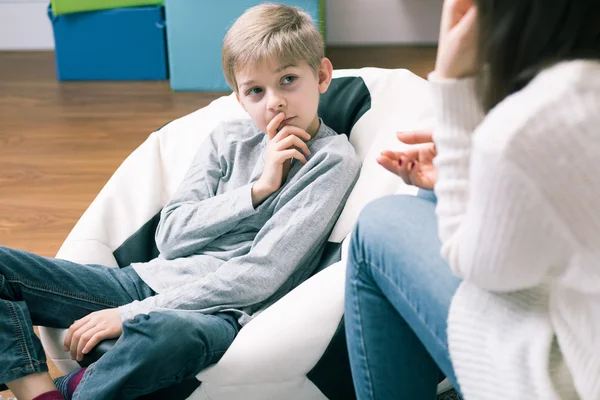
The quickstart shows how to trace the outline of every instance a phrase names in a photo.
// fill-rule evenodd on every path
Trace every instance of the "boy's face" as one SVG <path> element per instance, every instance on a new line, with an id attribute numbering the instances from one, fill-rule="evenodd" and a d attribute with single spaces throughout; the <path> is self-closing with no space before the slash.
<path id="1" fill-rule="evenodd" d="M 266 132 L 266 127 L 273 118 L 281 112 L 285 114 L 284 119 L 279 128 L 289 124 L 303 129 L 313 137 L 319 128 L 319 121 L 317 113 L 320 95 L 326 91 L 331 81 L 332 71 L 331 61 L 323 57 L 319 70 L 315 72 L 306 62 L 300 62 L 293 65 L 281 65 L 277 59 L 268 59 L 264 61 L 255 68 L 241 69 L 235 73 L 238 84 L 238 91 L 236 95 L 241 105 L 248 113 L 255 124 L 262 132 Z"/>

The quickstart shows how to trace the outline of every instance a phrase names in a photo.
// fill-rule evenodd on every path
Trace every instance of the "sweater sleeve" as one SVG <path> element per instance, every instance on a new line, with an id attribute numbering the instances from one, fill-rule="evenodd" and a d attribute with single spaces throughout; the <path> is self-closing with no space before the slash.
<path id="1" fill-rule="evenodd" d="M 439 153 L 434 161 L 440 175 L 435 187 L 438 203 L 436 210 L 442 247 L 442 255 L 449 263 L 455 274 L 464 280 L 484 289 L 492 291 L 515 291 L 540 284 L 552 273 L 551 268 L 561 265 L 569 253 L 565 230 L 558 217 L 534 182 L 523 169 L 512 162 L 506 146 L 472 146 L 472 134 L 482 117 L 472 90 L 474 82 L 470 80 L 450 81 L 439 81 L 432 84 L 437 114 L 437 129 L 433 136 Z M 481 124 L 476 135 L 483 141 L 490 140 L 491 132 L 486 131 L 486 124 Z M 533 120 L 521 126 L 522 130 L 532 129 L 535 124 Z"/>
<path id="2" fill-rule="evenodd" d="M 231 259 L 213 273 L 174 290 L 161 293 L 140 302 L 136 301 L 119 308 L 123 319 L 139 314 L 163 309 L 202 310 L 206 312 L 216 312 L 223 309 L 255 305 L 269 299 L 300 267 L 309 268 L 308 263 L 320 253 L 358 177 L 360 162 L 355 154 L 331 154 L 326 151 L 320 151 L 313 156 L 303 168 L 307 169 L 300 178 L 284 190 L 273 215 L 258 233 L 249 252 L 245 255 Z"/>
<path id="3" fill-rule="evenodd" d="M 218 186 L 223 174 L 219 158 L 219 151 L 216 138 L 221 136 L 213 132 L 201 146 L 191 166 L 177 190 L 161 212 L 160 220 L 156 231 L 155 238 L 158 250 L 165 259 L 172 259 L 186 257 L 195 254 L 217 238 L 235 228 L 239 221 L 252 215 L 256 212 L 252 204 L 251 191 L 251 184 L 247 184 L 226 193 L 215 195 Z M 221 126 L 215 129 L 225 129 Z"/>

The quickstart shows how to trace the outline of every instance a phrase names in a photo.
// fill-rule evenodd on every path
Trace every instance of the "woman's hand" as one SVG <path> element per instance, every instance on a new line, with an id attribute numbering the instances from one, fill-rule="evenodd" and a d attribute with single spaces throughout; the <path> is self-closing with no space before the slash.
<path id="1" fill-rule="evenodd" d="M 432 190 L 437 180 L 437 171 L 433 164 L 433 160 L 437 154 L 435 145 L 432 141 L 432 132 L 397 132 L 397 138 L 402 142 L 411 146 L 405 151 L 383 151 L 377 159 L 378 163 L 391 172 L 401 177 L 407 184 L 416 186 L 425 189 Z"/>
<path id="2" fill-rule="evenodd" d="M 435 72 L 436 76 L 443 79 L 452 79 L 463 78 L 473 76 L 478 72 L 477 51 L 478 23 L 477 10 L 472 0 L 445 0 L 443 8 L 439 41 Z"/>
<path id="3" fill-rule="evenodd" d="M 84 355 L 90 351 L 100 342 L 107 339 L 118 338 L 122 333 L 122 322 L 120 318 L 120 314 L 118 308 L 113 308 L 94 312 L 81 319 L 76 321 L 69 327 L 64 342 L 64 349 L 71 352 L 71 359 L 81 361 Z"/>

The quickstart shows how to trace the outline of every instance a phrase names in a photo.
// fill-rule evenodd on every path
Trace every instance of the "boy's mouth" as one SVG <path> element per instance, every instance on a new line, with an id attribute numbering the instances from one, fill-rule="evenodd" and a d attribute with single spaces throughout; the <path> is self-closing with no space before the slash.
<path id="1" fill-rule="evenodd" d="M 280 129 L 281 129 L 287 125 L 288 125 L 297 117 L 290 117 L 285 119 L 280 123 L 279 128 Z"/>

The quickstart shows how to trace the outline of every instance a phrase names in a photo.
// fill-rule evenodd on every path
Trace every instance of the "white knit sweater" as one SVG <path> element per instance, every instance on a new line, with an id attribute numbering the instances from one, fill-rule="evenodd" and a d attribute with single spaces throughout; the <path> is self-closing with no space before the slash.
<path id="1" fill-rule="evenodd" d="M 448 322 L 450 354 L 465 400 L 508 399 L 600 399 L 600 63 L 589 61 L 562 62 L 542 72 L 524 89 L 506 99 L 484 117 L 476 99 L 473 79 L 439 80 L 431 76 L 438 126 L 433 136 L 439 152 L 435 162 L 440 174 L 435 189 L 438 198 L 437 214 L 443 255 L 455 273 L 464 280 L 453 299 Z"/>

